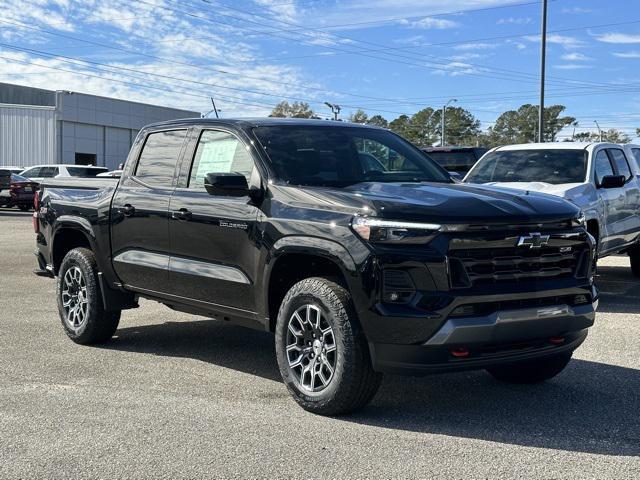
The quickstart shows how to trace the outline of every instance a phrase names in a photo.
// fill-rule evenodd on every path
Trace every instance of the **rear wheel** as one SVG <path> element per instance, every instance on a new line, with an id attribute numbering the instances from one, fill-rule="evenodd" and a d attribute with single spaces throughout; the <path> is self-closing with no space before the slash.
<path id="1" fill-rule="evenodd" d="M 85 248 L 77 248 L 68 252 L 62 262 L 57 279 L 57 297 L 59 313 L 63 327 L 67 335 L 75 342 L 81 344 L 90 344 L 104 342 L 110 339 L 116 331 L 119 322 L 121 311 L 109 312 L 104 310 L 100 288 L 97 275 L 98 271 L 96 262 L 93 252 Z"/>
<path id="2" fill-rule="evenodd" d="M 498 380 L 509 383 L 524 384 L 530 384 L 539 383 L 550 379 L 562 372 L 572 358 L 572 352 L 564 352 L 562 353 L 537 359 L 528 360 L 490 367 L 486 369 L 492 376 Z"/>
<path id="3" fill-rule="evenodd" d="M 355 411 L 368 403 L 378 390 L 382 375 L 373 371 L 365 337 L 357 322 L 349 293 L 346 289 L 332 281 L 324 278 L 309 278 L 299 282 L 290 289 L 281 305 L 276 326 L 276 352 L 281 375 L 289 391 L 297 403 L 307 411 L 323 415 L 337 415 Z"/>

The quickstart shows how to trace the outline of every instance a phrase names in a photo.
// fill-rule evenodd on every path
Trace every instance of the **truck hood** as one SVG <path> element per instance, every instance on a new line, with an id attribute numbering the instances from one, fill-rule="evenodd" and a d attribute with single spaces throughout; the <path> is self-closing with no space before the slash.
<path id="1" fill-rule="evenodd" d="M 383 218 L 413 221 L 424 221 L 444 223 L 472 223 L 476 224 L 499 223 L 530 223 L 565 220 L 575 217 L 580 212 L 576 206 L 560 198 L 540 193 L 480 185 L 464 184 L 418 183 L 360 183 L 344 189 L 283 187 L 281 192 L 286 193 L 287 201 L 281 196 L 277 195 L 291 206 L 373 215 Z"/>
<path id="2" fill-rule="evenodd" d="M 572 202 L 581 207 L 586 207 L 593 201 L 594 188 L 592 184 L 588 183 L 577 183 L 551 184 L 543 182 L 493 182 L 485 184 L 494 187 L 507 188 L 544 193 L 561 197 Z"/>

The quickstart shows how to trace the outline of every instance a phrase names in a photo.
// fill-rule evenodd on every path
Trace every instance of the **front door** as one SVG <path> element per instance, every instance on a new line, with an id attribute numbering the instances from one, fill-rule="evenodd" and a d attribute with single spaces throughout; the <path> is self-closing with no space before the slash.
<path id="1" fill-rule="evenodd" d="M 170 254 L 169 227 L 168 223 L 170 199 L 175 187 L 177 166 L 188 130 L 169 130 L 150 133 L 147 137 L 134 167 L 127 170 L 123 176 L 114 196 L 111 207 L 111 234 L 113 262 L 114 268 L 121 281 L 130 288 L 151 293 L 157 292 L 166 293 L 168 286 L 168 269 Z"/>
<path id="2" fill-rule="evenodd" d="M 191 163 L 185 157 L 182 173 L 185 182 L 175 192 L 170 201 L 171 216 L 169 225 L 172 253 L 169 271 L 172 294 L 207 304 L 214 309 L 219 306 L 240 310 L 239 314 L 256 311 L 255 282 L 258 277 L 258 243 L 257 220 L 259 211 L 249 196 L 235 197 L 210 195 L 204 188 L 204 176 L 209 173 L 243 173 L 250 184 L 257 174 L 248 146 L 234 134 L 226 131 L 205 129 L 201 131 Z"/>

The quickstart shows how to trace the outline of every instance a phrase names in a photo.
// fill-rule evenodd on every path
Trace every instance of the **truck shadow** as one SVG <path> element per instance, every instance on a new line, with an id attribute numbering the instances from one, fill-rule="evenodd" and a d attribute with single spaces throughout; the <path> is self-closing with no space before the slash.
<path id="1" fill-rule="evenodd" d="M 420 377 L 386 376 L 378 393 L 370 405 L 360 413 L 338 418 L 343 421 L 392 429 L 476 439 L 524 446 L 609 455 L 640 456 L 640 370 L 575 359 L 561 376 L 545 384 L 534 386 L 518 386 L 501 384 L 482 371 Z M 280 382 L 272 335 L 210 320 L 199 320 L 191 322 L 176 322 L 119 329 L 113 343 L 103 348 L 167 356 L 191 358 Z"/>
<path id="2" fill-rule="evenodd" d="M 598 311 L 610 313 L 640 313 L 640 281 L 632 274 L 629 266 L 598 266 L 598 276 L 596 280 L 596 285 L 600 293 L 600 300 Z"/>

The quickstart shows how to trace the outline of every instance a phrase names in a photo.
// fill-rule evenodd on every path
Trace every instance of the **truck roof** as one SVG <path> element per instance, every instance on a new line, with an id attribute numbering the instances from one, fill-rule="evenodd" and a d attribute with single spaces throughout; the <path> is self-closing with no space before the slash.
<path id="1" fill-rule="evenodd" d="M 251 117 L 247 118 L 193 118 L 172 120 L 152 124 L 147 127 L 157 127 L 177 125 L 231 125 L 249 127 L 290 125 L 307 126 L 340 127 L 360 127 L 381 129 L 378 126 L 339 121 L 317 119 L 295 118 L 259 117 Z"/>
<path id="2" fill-rule="evenodd" d="M 509 145 L 497 147 L 494 151 L 530 150 L 534 149 L 539 150 L 578 150 L 587 149 L 590 147 L 594 147 L 598 145 L 612 145 L 619 146 L 619 145 L 606 142 L 548 142 L 546 143 L 533 143 Z"/>

